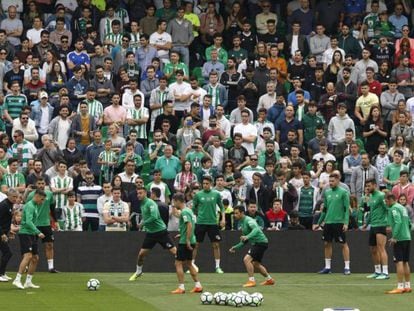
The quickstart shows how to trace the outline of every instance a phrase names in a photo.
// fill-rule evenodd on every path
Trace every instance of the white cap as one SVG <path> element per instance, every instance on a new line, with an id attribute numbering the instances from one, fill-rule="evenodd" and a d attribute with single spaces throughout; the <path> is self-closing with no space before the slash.
<path id="1" fill-rule="evenodd" d="M 41 92 L 40 93 L 39 97 L 40 99 L 44 98 L 48 98 L 48 96 L 47 92 L 43 91 Z"/>

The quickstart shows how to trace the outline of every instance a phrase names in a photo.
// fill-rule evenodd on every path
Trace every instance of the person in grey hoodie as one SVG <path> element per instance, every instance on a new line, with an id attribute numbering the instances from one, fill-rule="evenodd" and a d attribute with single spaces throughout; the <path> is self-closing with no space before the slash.
<path id="1" fill-rule="evenodd" d="M 355 167 L 352 171 L 350 185 L 351 192 L 351 196 L 355 197 L 359 203 L 361 199 L 363 194 L 366 181 L 370 179 L 375 179 L 377 184 L 380 184 L 379 175 L 377 168 L 370 164 L 370 159 L 368 153 L 361 153 L 361 165 Z"/>
<path id="2" fill-rule="evenodd" d="M 388 85 L 388 90 L 382 92 L 380 97 L 380 101 L 382 108 L 382 113 L 383 119 L 386 124 L 386 128 L 388 132 L 391 130 L 392 124 L 392 118 L 393 112 L 397 111 L 399 100 L 405 100 L 404 95 L 398 91 L 397 86 L 397 82 L 395 78 L 390 78 Z"/>
<path id="3" fill-rule="evenodd" d="M 339 103 L 337 107 L 337 115 L 329 121 L 328 130 L 328 138 L 334 146 L 340 142 L 345 139 L 345 131 L 349 128 L 351 128 L 355 134 L 355 128 L 354 121 L 348 116 L 347 111 L 347 107 L 345 103 Z"/>

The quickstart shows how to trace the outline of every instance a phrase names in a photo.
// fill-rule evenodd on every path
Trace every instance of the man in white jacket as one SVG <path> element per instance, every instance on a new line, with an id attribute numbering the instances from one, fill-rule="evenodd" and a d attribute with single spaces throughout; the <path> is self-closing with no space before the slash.
<path id="1" fill-rule="evenodd" d="M 340 142 L 345 139 L 345 131 L 350 128 L 355 132 L 355 128 L 354 121 L 348 116 L 347 111 L 347 107 L 345 103 L 339 103 L 337 107 L 337 115 L 330 120 L 328 127 L 328 140 L 335 146 Z"/>

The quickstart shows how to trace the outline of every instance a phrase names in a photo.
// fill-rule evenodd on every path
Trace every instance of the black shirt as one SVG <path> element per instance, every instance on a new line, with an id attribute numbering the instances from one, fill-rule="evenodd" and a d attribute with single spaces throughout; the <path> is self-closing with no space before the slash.
<path id="1" fill-rule="evenodd" d="M 9 233 L 11 225 L 12 219 L 13 203 L 10 202 L 8 198 L 7 198 L 1 202 L 0 203 L 0 235 L 6 234 L 7 235 Z"/>
<path id="2" fill-rule="evenodd" d="M 161 218 L 167 227 L 168 227 L 169 217 L 169 206 L 166 204 L 158 200 L 155 200 L 156 204 L 157 203 L 159 211 Z"/>

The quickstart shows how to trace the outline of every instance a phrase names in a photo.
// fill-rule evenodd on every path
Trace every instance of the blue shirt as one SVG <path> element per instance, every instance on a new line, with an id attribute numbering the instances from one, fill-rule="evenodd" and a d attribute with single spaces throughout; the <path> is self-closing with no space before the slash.
<path id="1" fill-rule="evenodd" d="M 399 17 L 398 17 L 394 14 L 390 16 L 388 20 L 395 28 L 395 33 L 394 37 L 397 38 L 401 38 L 402 36 L 402 28 L 404 25 L 408 25 L 408 20 L 406 16 L 402 15 Z"/>
<path id="2" fill-rule="evenodd" d="M 157 51 L 154 47 L 150 46 L 147 46 L 148 50 L 146 48 L 140 47 L 136 52 L 136 61 L 139 66 L 140 66 L 141 70 L 141 77 L 143 72 L 145 72 L 147 67 L 152 64 L 152 59 L 157 56 Z"/>
<path id="3" fill-rule="evenodd" d="M 275 127 L 275 131 L 280 131 L 279 140 L 279 144 L 283 143 L 287 141 L 287 133 L 292 129 L 296 130 L 303 129 L 303 126 L 301 122 L 296 119 L 296 118 L 289 122 L 285 118 L 280 121 L 281 122 L 276 122 Z"/>
<path id="4" fill-rule="evenodd" d="M 81 52 L 82 53 L 78 53 L 75 51 L 71 51 L 67 56 L 67 61 L 71 61 L 74 65 L 90 64 L 90 59 L 87 53 Z M 73 75 L 72 71 L 68 69 L 68 73 L 69 77 L 72 77 Z"/>
<path id="5" fill-rule="evenodd" d="M 289 93 L 288 98 L 288 103 L 292 103 L 295 108 L 296 108 L 297 104 L 296 95 L 296 91 L 292 91 L 294 92 Z M 310 93 L 308 91 L 304 90 L 303 89 L 304 93 L 304 99 L 309 101 L 311 98 Z"/>

